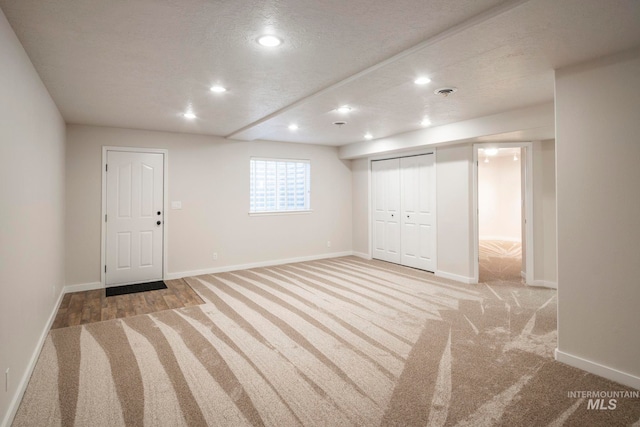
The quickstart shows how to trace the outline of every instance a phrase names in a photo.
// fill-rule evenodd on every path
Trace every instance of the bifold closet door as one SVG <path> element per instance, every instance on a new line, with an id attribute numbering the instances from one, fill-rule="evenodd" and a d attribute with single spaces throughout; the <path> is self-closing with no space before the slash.
<path id="1" fill-rule="evenodd" d="M 401 213 L 400 198 L 400 158 L 372 162 L 372 190 L 373 222 L 373 258 L 396 263 L 400 263 L 401 259 L 400 246 L 401 233 L 400 218 Z"/>
<path id="2" fill-rule="evenodd" d="M 434 154 L 400 158 L 401 184 L 401 264 L 412 267 L 430 271 L 435 271 L 434 255 L 436 250 L 435 243 L 435 229 L 434 225 L 435 213 L 435 175 Z"/>

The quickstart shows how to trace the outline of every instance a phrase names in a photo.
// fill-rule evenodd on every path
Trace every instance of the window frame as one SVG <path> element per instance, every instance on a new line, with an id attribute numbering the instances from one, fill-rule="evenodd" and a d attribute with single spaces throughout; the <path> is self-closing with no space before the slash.
<path id="1" fill-rule="evenodd" d="M 249 216 L 289 215 L 294 214 L 307 214 L 312 212 L 311 205 L 311 159 L 305 159 L 282 158 L 260 157 L 252 156 L 249 160 Z M 278 202 L 276 199 L 276 210 L 252 210 L 252 200 L 255 196 L 254 183 L 254 161 L 272 162 L 276 164 L 276 175 L 277 173 L 277 163 L 290 163 L 297 164 L 301 163 L 306 164 L 305 171 L 305 195 L 304 199 L 305 209 L 284 209 L 278 210 Z M 278 189 L 275 190 L 277 198 Z M 276 176 L 276 185 L 277 187 L 277 174 Z M 296 186 L 294 182 L 294 191 Z M 284 190 L 287 192 L 288 188 Z"/>

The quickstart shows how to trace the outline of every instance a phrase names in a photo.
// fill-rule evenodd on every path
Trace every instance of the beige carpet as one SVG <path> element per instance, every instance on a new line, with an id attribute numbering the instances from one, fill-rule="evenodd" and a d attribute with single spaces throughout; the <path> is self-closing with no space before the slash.
<path id="1" fill-rule="evenodd" d="M 619 398 L 615 410 L 588 409 L 588 399 L 567 396 L 572 391 L 631 390 L 556 362 L 551 357 L 556 344 L 555 291 L 520 286 L 460 285 L 423 272 L 376 261 L 349 257 L 198 277 L 186 279 L 207 304 L 50 331 L 13 425 L 17 426 L 207 426 L 349 426 L 492 426 L 629 425 L 640 422 L 640 399 Z"/>
<path id="2" fill-rule="evenodd" d="M 494 284 L 507 282 L 511 284 L 524 284 L 522 277 L 522 254 L 521 243 L 517 242 L 494 240 L 480 240 L 479 245 L 479 283 L 494 283 Z"/>

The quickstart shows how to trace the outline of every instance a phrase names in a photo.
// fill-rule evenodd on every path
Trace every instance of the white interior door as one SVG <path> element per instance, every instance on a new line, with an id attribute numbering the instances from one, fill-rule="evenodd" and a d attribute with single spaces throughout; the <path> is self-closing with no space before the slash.
<path id="1" fill-rule="evenodd" d="M 396 263 L 400 263 L 400 213 L 400 185 L 399 158 L 372 162 L 372 176 L 373 234 L 373 258 Z"/>
<path id="2" fill-rule="evenodd" d="M 401 184 L 401 201 L 402 205 L 401 226 L 401 264 L 408 266 L 430 271 L 435 271 L 434 257 L 436 249 L 435 230 L 434 224 L 435 214 L 435 176 L 434 155 L 415 156 L 400 158 Z"/>
<path id="3" fill-rule="evenodd" d="M 163 255 L 164 203 L 163 199 L 164 163 L 164 153 L 150 153 L 115 151 L 107 151 L 106 219 L 106 258 L 105 285 L 110 286 L 161 280 L 163 276 Z"/>

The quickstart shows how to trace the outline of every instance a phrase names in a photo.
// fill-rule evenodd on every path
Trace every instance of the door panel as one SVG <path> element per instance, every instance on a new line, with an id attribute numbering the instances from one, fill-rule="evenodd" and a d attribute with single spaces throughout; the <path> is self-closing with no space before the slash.
<path id="1" fill-rule="evenodd" d="M 132 206 L 132 165 L 131 162 L 117 165 L 117 184 L 115 190 L 117 193 L 115 197 L 115 201 L 117 204 L 117 208 L 118 218 L 131 218 Z"/>
<path id="2" fill-rule="evenodd" d="M 402 232 L 401 239 L 402 245 L 401 264 L 430 271 L 435 271 L 435 264 L 433 258 L 435 251 L 435 237 L 431 231 L 435 214 L 432 209 L 435 204 L 435 175 L 434 154 L 408 157 L 400 159 L 402 194 Z"/>
<path id="3" fill-rule="evenodd" d="M 107 172 L 106 262 L 106 285 L 110 286 L 158 280 L 163 278 L 163 240 L 164 218 L 163 209 L 164 155 L 160 153 L 148 153 L 107 151 Z"/>
<path id="4" fill-rule="evenodd" d="M 399 159 L 389 159 L 391 160 L 376 161 L 372 162 L 372 183 L 373 187 L 372 198 L 374 230 L 373 235 L 373 258 L 398 263 L 400 259 L 400 225 L 399 221 L 400 207 L 400 189 Z"/>

